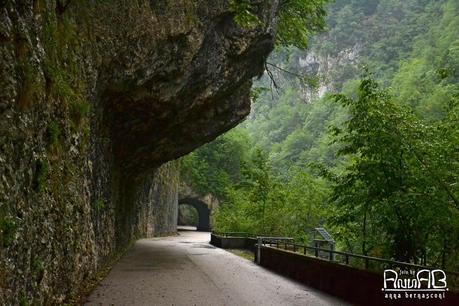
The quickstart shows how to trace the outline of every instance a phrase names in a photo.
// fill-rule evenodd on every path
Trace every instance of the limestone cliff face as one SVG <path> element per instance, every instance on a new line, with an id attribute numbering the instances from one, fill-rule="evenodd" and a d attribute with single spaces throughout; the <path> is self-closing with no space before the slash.
<path id="1" fill-rule="evenodd" d="M 334 56 L 325 56 L 314 50 L 314 46 L 298 58 L 298 66 L 305 70 L 311 76 L 320 77 L 318 88 L 313 91 L 305 91 L 303 94 L 303 98 L 307 101 L 314 101 L 315 99 L 323 97 L 328 92 L 336 92 L 340 90 L 346 80 L 342 75 L 336 74 L 341 70 L 346 70 L 350 73 L 355 70 L 354 74 L 359 70 L 358 65 L 361 59 L 360 55 L 361 51 L 361 46 L 357 44 L 350 48 L 339 52 Z"/>
<path id="2" fill-rule="evenodd" d="M 149 1 L 105 0 L 7 0 L 0 3 L 0 304 L 20 303 L 53 304 L 72 301 L 85 283 L 118 252 L 134 239 L 176 231 L 178 167 L 175 162 L 166 163 L 190 151 L 234 126 L 248 114 L 251 78 L 262 72 L 263 61 L 272 49 L 277 1 L 252 1 L 262 23 L 255 29 L 242 29 L 234 23 L 227 0 L 153 0 Z"/>

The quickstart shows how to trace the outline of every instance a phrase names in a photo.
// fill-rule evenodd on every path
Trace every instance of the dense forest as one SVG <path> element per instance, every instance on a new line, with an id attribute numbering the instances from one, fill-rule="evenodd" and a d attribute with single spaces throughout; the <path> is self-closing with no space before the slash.
<path id="1" fill-rule="evenodd" d="M 244 123 L 182 159 L 182 179 L 200 194 L 213 193 L 220 201 L 220 206 L 213 216 L 214 229 L 221 231 L 242 231 L 294 237 L 300 241 L 310 244 L 312 228 L 324 226 L 336 240 L 338 249 L 357 253 L 459 270 L 459 2 L 454 0 L 337 0 L 329 4 L 325 30 L 310 39 L 294 46 L 286 42 L 279 45 L 267 61 L 265 74 L 255 82 L 252 94 L 252 112 Z"/>

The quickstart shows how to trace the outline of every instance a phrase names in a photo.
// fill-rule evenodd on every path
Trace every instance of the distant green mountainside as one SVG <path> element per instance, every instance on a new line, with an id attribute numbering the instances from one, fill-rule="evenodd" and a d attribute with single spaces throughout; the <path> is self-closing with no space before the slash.
<path id="1" fill-rule="evenodd" d="M 275 83 L 279 86 L 277 90 L 273 88 L 272 81 L 267 74 L 256 83 L 259 94 L 254 104 L 251 116 L 242 126 L 257 145 L 268 151 L 273 165 L 284 174 L 292 164 L 303 164 L 310 161 L 319 161 L 334 166 L 338 162 L 334 157 L 335 147 L 329 145 L 327 130 L 329 125 L 338 124 L 346 118 L 346 111 L 330 101 L 324 92 L 340 92 L 350 94 L 354 92 L 365 64 L 381 84 L 392 87 L 400 102 L 411 106 L 420 117 L 428 119 L 443 117 L 448 101 L 458 92 L 459 58 L 459 5 L 458 1 L 409 0 L 405 1 L 395 0 L 339 0 L 330 5 L 326 31 L 313 39 L 309 50 L 289 49 L 285 48 L 274 53 L 268 61 L 275 65 L 268 65 Z M 306 77 L 310 82 L 305 82 L 294 75 Z M 295 74 L 290 74 L 275 67 L 282 68 Z M 311 83 L 315 84 L 317 88 L 311 88 Z"/>
<path id="2" fill-rule="evenodd" d="M 260 232 L 276 235 L 289 236 L 309 242 L 311 228 L 324 225 L 335 238 L 339 249 L 458 270 L 459 257 L 459 112 L 459 2 L 454 0 L 338 0 L 329 5 L 326 31 L 312 38 L 308 50 L 286 47 L 278 48 L 268 59 L 264 76 L 255 82 L 251 115 L 244 123 L 183 159 L 182 177 L 202 193 L 212 192 L 221 199 L 221 206 L 214 217 L 214 224 L 217 230 Z"/>

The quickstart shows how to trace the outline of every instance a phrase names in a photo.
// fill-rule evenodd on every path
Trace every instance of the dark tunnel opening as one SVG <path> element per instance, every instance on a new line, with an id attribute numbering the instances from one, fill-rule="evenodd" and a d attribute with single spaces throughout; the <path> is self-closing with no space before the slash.
<path id="1" fill-rule="evenodd" d="M 210 210 L 206 204 L 200 200 L 195 198 L 187 198 L 179 201 L 178 218 L 177 218 L 179 226 L 195 226 L 197 231 L 210 231 Z"/>

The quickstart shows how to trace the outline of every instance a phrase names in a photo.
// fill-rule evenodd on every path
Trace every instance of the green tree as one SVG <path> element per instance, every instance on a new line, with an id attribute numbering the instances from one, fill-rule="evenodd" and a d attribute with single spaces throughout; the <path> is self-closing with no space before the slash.
<path id="1" fill-rule="evenodd" d="M 305 49 L 308 45 L 308 40 L 311 34 L 323 29 L 325 22 L 324 18 L 326 14 L 324 7 L 328 0 L 280 0 L 277 15 L 278 15 L 276 37 L 276 44 L 284 46 L 295 46 L 301 49 Z M 258 16 L 254 13 L 256 5 L 251 0 L 232 0 L 230 4 L 236 23 L 243 27 L 252 27 L 257 26 L 260 22 Z"/>
<path id="2" fill-rule="evenodd" d="M 221 136 L 211 143 L 207 144 L 183 158 L 182 159 L 181 175 L 183 180 L 192 187 L 194 191 L 202 195 L 210 193 L 219 198 L 223 199 L 225 195 L 225 190 L 240 179 L 242 170 L 241 168 L 247 161 L 249 157 L 250 141 L 249 137 L 244 130 L 234 130 Z"/>
<path id="3" fill-rule="evenodd" d="M 435 132 L 438 127 L 426 126 L 404 107 L 399 105 L 386 91 L 380 89 L 375 81 L 368 76 L 363 79 L 359 88 L 358 99 L 351 99 L 338 94 L 336 100 L 349 109 L 350 117 L 342 129 L 334 128 L 336 140 L 343 144 L 338 154 L 350 156 L 352 161 L 343 172 L 333 180 L 331 199 L 334 205 L 330 222 L 339 234 L 341 228 L 345 228 L 344 233 L 355 232 L 363 254 L 381 255 L 403 261 L 424 262 L 438 262 L 439 254 L 443 254 L 447 251 L 436 245 L 436 237 L 453 237 L 446 232 L 457 226 L 457 221 L 451 228 L 451 216 L 458 216 L 455 196 L 449 185 L 453 181 L 450 170 L 445 167 L 442 151 L 449 147 L 445 142 L 444 136 Z M 452 128 L 449 123 L 447 129 Z"/>

